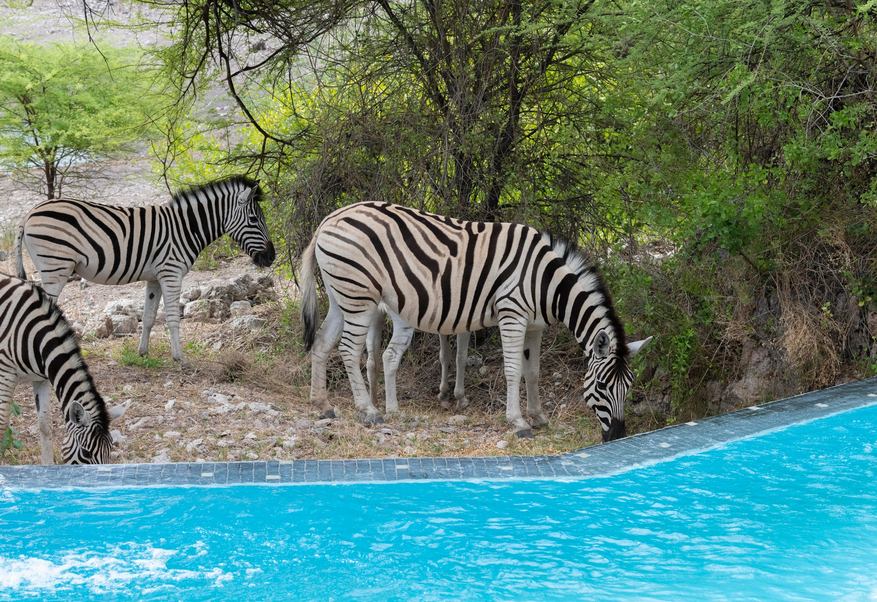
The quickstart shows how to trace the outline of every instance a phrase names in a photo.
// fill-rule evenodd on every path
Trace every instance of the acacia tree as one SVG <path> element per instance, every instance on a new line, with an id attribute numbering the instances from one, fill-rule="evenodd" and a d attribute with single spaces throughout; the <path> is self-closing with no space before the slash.
<path id="1" fill-rule="evenodd" d="M 89 162 L 124 157 L 142 141 L 157 111 L 155 99 L 150 93 L 150 77 L 138 65 L 139 56 L 134 51 L 104 46 L 100 49 L 88 43 L 53 44 L 45 46 L 19 42 L 8 36 L 1 36 L 0 41 L 0 165 L 26 179 L 36 179 L 42 192 L 50 199 L 60 196 L 65 186 L 75 179 L 87 177 Z"/>
<path id="2" fill-rule="evenodd" d="M 203 82 L 219 76 L 255 134 L 248 149 L 236 148 L 233 159 L 249 161 L 254 170 L 282 164 L 296 168 L 299 183 L 313 179 L 339 195 L 350 194 L 366 181 L 392 183 L 391 198 L 405 198 L 464 217 L 494 219 L 527 198 L 548 197 L 562 205 L 569 197 L 594 200 L 568 172 L 582 170 L 582 154 L 556 152 L 559 145 L 570 151 L 577 145 L 592 145 L 584 154 L 599 155 L 594 117 L 609 70 L 605 45 L 593 16 L 594 0 L 542 1 L 528 4 L 517 0 L 408 0 L 401 2 L 328 0 L 323 2 L 242 0 L 156 0 L 147 3 L 167 9 L 176 28 L 174 43 L 159 51 L 180 99 L 201 92 Z M 303 164 L 302 157 L 313 157 L 316 150 L 319 160 Z"/>

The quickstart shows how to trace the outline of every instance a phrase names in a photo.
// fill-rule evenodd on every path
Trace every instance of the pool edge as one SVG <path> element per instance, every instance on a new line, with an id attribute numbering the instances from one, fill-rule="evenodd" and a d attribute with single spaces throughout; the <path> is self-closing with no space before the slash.
<path id="1" fill-rule="evenodd" d="M 574 479 L 607 476 L 715 448 L 731 442 L 802 423 L 877 404 L 877 376 L 687 423 L 677 424 L 612 442 L 558 455 L 436 458 L 413 458 L 140 464 L 114 464 L 95 466 L 0 466 L 0 490 L 29 489 L 105 488 L 155 486 L 204 486 L 254 484 L 265 485 L 408 482 L 413 481 L 540 479 Z"/>

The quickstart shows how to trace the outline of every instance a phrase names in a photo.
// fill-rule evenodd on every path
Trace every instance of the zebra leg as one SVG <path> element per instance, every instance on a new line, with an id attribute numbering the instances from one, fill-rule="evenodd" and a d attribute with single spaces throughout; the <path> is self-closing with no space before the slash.
<path id="1" fill-rule="evenodd" d="M 11 406 L 14 390 L 18 383 L 18 380 L 14 373 L 8 373 L 4 374 L 0 374 L 0 442 L 5 437 L 11 417 Z"/>
<path id="2" fill-rule="evenodd" d="M 61 272 L 44 275 L 41 271 L 40 273 L 41 279 L 41 286 L 45 292 L 51 296 L 56 301 L 68 280 L 69 276 L 73 273 L 72 266 L 70 270 L 64 270 Z"/>
<path id="3" fill-rule="evenodd" d="M 471 336 L 471 332 L 457 333 L 456 368 L 456 377 L 454 391 L 454 396 L 456 400 L 456 409 L 461 410 L 469 406 L 469 402 L 465 395 L 464 387 L 465 383 L 465 370 L 467 362 L 468 350 L 469 343 Z"/>
<path id="4" fill-rule="evenodd" d="M 380 307 L 375 313 L 372 320 L 367 337 L 366 342 L 367 359 L 366 363 L 367 375 L 372 403 L 376 407 L 378 403 L 377 397 L 378 393 L 377 354 L 380 349 L 381 339 L 386 314 Z"/>
<path id="5" fill-rule="evenodd" d="M 383 355 L 383 361 L 385 381 L 386 412 L 398 412 L 398 402 L 396 386 L 396 375 L 404 353 L 408 348 L 413 337 L 414 329 L 397 316 L 390 314 L 393 321 L 393 335 Z"/>
<path id="6" fill-rule="evenodd" d="M 531 425 L 535 428 L 547 425 L 549 421 L 543 412 L 539 395 L 539 383 L 541 340 L 543 329 L 531 329 L 526 332 L 525 339 L 523 369 L 527 392 L 527 411 Z"/>
<path id="7" fill-rule="evenodd" d="M 139 356 L 144 356 L 148 354 L 148 346 L 152 328 L 154 324 L 162 291 L 161 284 L 157 281 L 148 281 L 145 292 L 145 301 L 143 318 L 142 323 L 142 331 L 140 344 L 138 350 Z"/>
<path id="8" fill-rule="evenodd" d="M 448 335 L 439 335 L 440 347 L 439 357 L 441 366 L 441 377 L 440 390 L 438 398 L 441 403 L 441 407 L 446 409 L 450 408 L 449 380 L 450 350 L 450 344 Z"/>
<path id="9" fill-rule="evenodd" d="M 356 408 L 358 412 L 357 419 L 366 424 L 380 424 L 384 422 L 380 412 L 372 403 L 361 370 L 361 357 L 376 305 L 366 308 L 359 313 L 346 315 L 343 324 L 343 330 L 339 346 L 339 352 L 345 365 L 350 382 Z"/>
<path id="10" fill-rule="evenodd" d="M 41 451 L 41 463 L 45 465 L 50 465 L 54 464 L 52 432 L 52 424 L 50 410 L 50 395 L 51 387 L 48 380 L 38 380 L 33 383 L 34 396 L 37 412 L 40 437 Z"/>
<path id="11" fill-rule="evenodd" d="M 329 353 L 337 345 L 342 334 L 344 323 L 343 315 L 330 291 L 329 296 L 329 310 L 325 319 L 317 332 L 311 353 L 312 362 L 311 373 L 311 403 L 317 407 L 320 412 L 320 418 L 335 418 L 334 410 L 328 400 L 326 377 L 326 369 Z"/>
<path id="12" fill-rule="evenodd" d="M 166 321 L 171 341 L 171 349 L 172 359 L 183 365 L 188 364 L 183 356 L 180 338 L 180 307 L 179 303 L 181 284 L 181 276 L 177 273 L 176 277 L 163 279 L 158 281 L 163 295 L 166 313 Z"/>
<path id="13" fill-rule="evenodd" d="M 506 418 L 508 422 L 514 425 L 516 436 L 523 438 L 532 438 L 532 431 L 530 425 L 523 419 L 520 406 L 520 387 L 522 363 L 526 326 L 517 315 L 500 316 L 499 323 L 503 351 L 505 376 L 507 381 L 507 401 Z"/>

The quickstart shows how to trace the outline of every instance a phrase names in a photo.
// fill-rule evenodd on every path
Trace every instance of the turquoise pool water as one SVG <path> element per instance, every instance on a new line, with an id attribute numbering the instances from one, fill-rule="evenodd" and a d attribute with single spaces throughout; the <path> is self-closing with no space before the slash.
<path id="1" fill-rule="evenodd" d="M 0 599 L 265 600 L 668 600 L 877 600 L 877 406 L 870 406 L 614 476 L 573 481 L 420 482 L 292 486 L 234 486 L 207 488 L 143 488 L 45 491 L 0 489 Z"/>

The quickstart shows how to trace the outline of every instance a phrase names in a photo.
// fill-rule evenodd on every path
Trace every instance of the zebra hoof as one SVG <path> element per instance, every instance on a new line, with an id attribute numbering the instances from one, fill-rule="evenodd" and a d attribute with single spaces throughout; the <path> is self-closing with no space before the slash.
<path id="1" fill-rule="evenodd" d="M 381 414 L 377 414 L 372 416 L 364 415 L 361 418 L 361 422 L 368 426 L 373 426 L 385 423 Z"/>
<path id="2" fill-rule="evenodd" d="M 335 419 L 336 417 L 336 413 L 335 415 L 334 409 L 323 411 L 319 416 L 320 419 Z"/>
<path id="3" fill-rule="evenodd" d="M 531 429 L 523 429 L 525 430 L 516 431 L 515 434 L 518 438 L 525 439 L 531 439 L 533 438 L 533 434 Z"/>

